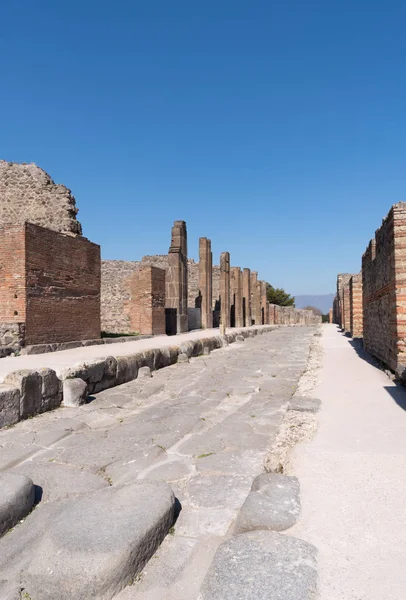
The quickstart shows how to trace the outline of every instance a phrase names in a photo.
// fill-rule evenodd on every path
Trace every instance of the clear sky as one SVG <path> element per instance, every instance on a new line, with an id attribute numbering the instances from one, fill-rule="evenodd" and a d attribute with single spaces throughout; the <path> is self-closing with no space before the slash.
<path id="1" fill-rule="evenodd" d="M 337 271 L 358 272 L 365 247 L 393 203 L 406 198 L 406 2 L 399 0 L 380 1 L 272 0 L 108 0 L 16 0 L 2 3 L 0 18 L 0 157 L 10 161 L 34 162 L 74 191 L 85 236 L 101 245 L 103 258 L 135 260 L 146 254 L 167 253 L 173 220 L 187 220 L 190 256 L 197 258 L 198 236 L 211 237 L 216 264 L 221 251 L 231 251 L 231 264 L 258 270 L 260 277 L 295 294 L 334 292 Z"/>

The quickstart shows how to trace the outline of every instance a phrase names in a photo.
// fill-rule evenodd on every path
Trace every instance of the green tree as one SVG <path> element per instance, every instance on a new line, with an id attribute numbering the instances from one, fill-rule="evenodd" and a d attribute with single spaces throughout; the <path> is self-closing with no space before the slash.
<path id="1" fill-rule="evenodd" d="M 294 306 L 294 298 L 287 293 L 281 288 L 275 288 L 267 282 L 267 298 L 270 303 L 282 306 Z"/>

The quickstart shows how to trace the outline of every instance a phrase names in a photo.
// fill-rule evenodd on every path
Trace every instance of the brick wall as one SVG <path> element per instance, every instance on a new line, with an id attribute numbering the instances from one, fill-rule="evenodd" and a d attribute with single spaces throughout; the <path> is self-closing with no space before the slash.
<path id="1" fill-rule="evenodd" d="M 363 313 L 362 290 L 362 273 L 352 276 L 349 283 L 350 305 L 350 333 L 353 338 L 362 338 L 363 334 Z"/>
<path id="2" fill-rule="evenodd" d="M 131 302 L 129 306 L 130 328 L 142 334 L 151 334 L 156 335 L 165 334 L 165 270 L 152 266 L 142 266 L 140 269 L 134 272 L 131 278 Z"/>
<path id="3" fill-rule="evenodd" d="M 78 211 L 75 200 L 70 190 L 63 185 L 56 184 L 47 173 L 34 164 L 25 164 L 11 163 L 0 160 L 0 223 L 7 224 L 22 224 L 26 221 L 61 232 L 67 232 L 77 234 L 82 234 L 81 224 L 76 217 Z"/>
<path id="4" fill-rule="evenodd" d="M 348 332 L 350 327 L 349 296 L 349 287 L 347 290 L 347 304 L 345 307 L 344 298 L 344 290 L 349 284 L 352 274 L 346 273 L 340 273 L 337 277 L 337 319 L 338 323 L 343 330 L 345 330 L 345 309 L 347 306 L 348 322 Z"/>
<path id="5" fill-rule="evenodd" d="M 54 343 L 96 338 L 100 337 L 100 248 L 83 237 L 62 234 L 30 223 L 22 225 L 0 225 L 0 323 L 1 345 L 8 346 Z"/>
<path id="6" fill-rule="evenodd" d="M 101 330 L 109 333 L 124 334 L 134 333 L 131 324 L 129 310 L 129 306 L 131 295 L 131 277 L 139 267 L 141 263 L 137 262 L 110 260 L 103 260 L 101 263 Z"/>
<path id="7" fill-rule="evenodd" d="M 406 283 L 404 262 L 405 256 L 406 204 L 400 203 L 393 206 L 372 240 L 363 256 L 362 262 L 363 302 L 363 334 L 365 347 L 368 351 L 393 369 L 397 368 L 399 360 L 404 363 L 404 340 L 406 336 L 405 317 L 406 308 L 405 298 L 405 291 Z"/>
<path id="8" fill-rule="evenodd" d="M 65 235 L 42 227 L 27 223 L 25 247 L 26 251 L 26 345 L 100 338 L 100 247 L 80 236 Z"/>

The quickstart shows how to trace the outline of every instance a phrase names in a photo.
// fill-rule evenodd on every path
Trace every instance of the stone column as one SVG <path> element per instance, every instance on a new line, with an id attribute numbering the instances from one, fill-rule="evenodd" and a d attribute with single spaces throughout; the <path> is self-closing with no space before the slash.
<path id="1" fill-rule="evenodd" d="M 260 311 L 261 317 L 260 324 L 262 324 L 263 325 L 267 323 L 267 318 L 266 314 L 267 310 L 267 300 L 266 287 L 266 283 L 265 281 L 261 281 L 259 282 L 260 286 Z"/>
<path id="2" fill-rule="evenodd" d="M 202 328 L 213 328 L 212 295 L 212 263 L 211 240 L 204 238 L 199 238 L 199 287 L 201 298 L 201 316 Z"/>
<path id="3" fill-rule="evenodd" d="M 242 275 L 240 267 L 232 267 L 230 270 L 230 292 L 231 314 L 232 315 L 231 322 L 231 326 L 238 327 L 243 327 L 243 314 L 242 291 Z"/>
<path id="4" fill-rule="evenodd" d="M 187 310 L 188 296 L 188 278 L 187 255 L 187 233 L 185 221 L 175 221 L 172 230 L 171 244 L 168 255 L 168 268 L 166 282 L 166 293 L 167 325 L 169 320 L 174 323 L 176 331 L 169 331 L 172 333 L 180 333 L 188 331 L 188 314 Z M 167 327 L 167 331 L 173 329 L 172 327 Z"/>
<path id="5" fill-rule="evenodd" d="M 220 331 L 223 336 L 226 332 L 227 327 L 230 327 L 230 256 L 229 252 L 222 252 L 220 258 L 220 305 L 221 309 L 220 324 Z"/>
<path id="6" fill-rule="evenodd" d="M 243 290 L 242 294 L 243 316 L 243 326 L 246 327 L 251 326 L 251 290 L 250 269 L 244 267 L 242 275 L 242 286 Z"/>
<path id="7" fill-rule="evenodd" d="M 255 325 L 260 325 L 262 321 L 261 318 L 261 306 L 260 287 L 260 283 L 258 280 L 258 272 L 251 272 L 251 303 L 252 319 Z"/>
<path id="8" fill-rule="evenodd" d="M 270 314 L 270 304 L 267 300 L 266 305 L 266 316 L 265 323 L 269 325 L 270 323 L 271 325 Z"/>

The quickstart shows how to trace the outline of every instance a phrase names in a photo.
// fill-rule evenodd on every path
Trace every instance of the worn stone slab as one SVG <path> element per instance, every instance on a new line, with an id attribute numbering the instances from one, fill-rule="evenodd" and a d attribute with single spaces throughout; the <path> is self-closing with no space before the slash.
<path id="1" fill-rule="evenodd" d="M 90 598 L 109 600 L 136 577 L 162 541 L 173 523 L 175 502 L 173 492 L 167 484 L 156 482 L 139 482 L 126 486 L 109 488 L 70 502 L 62 512 L 57 522 L 53 523 L 45 533 L 27 570 L 22 576 L 23 584 L 32 600 L 86 600 Z"/>
<path id="2" fill-rule="evenodd" d="M 320 410 L 321 402 L 318 398 L 307 397 L 301 396 L 294 396 L 290 401 L 288 405 L 288 410 L 293 410 L 301 412 L 308 412 L 315 413 Z"/>
<path id="3" fill-rule="evenodd" d="M 198 600 L 314 600 L 317 590 L 316 549 L 311 545 L 299 539 L 266 531 L 255 531 L 235 536 L 223 543 L 217 551 L 202 586 Z"/>
<path id="4" fill-rule="evenodd" d="M 256 478 L 252 486 L 252 490 L 246 499 L 237 518 L 234 530 L 235 534 L 255 530 L 266 530 L 283 531 L 294 525 L 300 513 L 300 487 L 297 478 L 279 474 L 265 473 Z"/>
<path id="5" fill-rule="evenodd" d="M 87 402 L 88 395 L 88 388 L 87 384 L 83 379 L 77 378 L 70 378 L 63 381 L 63 404 L 68 407 L 74 407 L 79 406 Z"/>
<path id="6" fill-rule="evenodd" d="M 53 502 L 64 499 L 87 494 L 96 490 L 108 487 L 109 484 L 102 474 L 97 475 L 81 469 L 59 464 L 52 458 L 47 461 L 37 462 L 27 460 L 22 464 L 12 469 L 12 473 L 18 473 L 30 477 L 41 490 L 41 503 L 48 502 Z"/>
<path id="7" fill-rule="evenodd" d="M 20 420 L 20 392 L 19 388 L 4 384 L 0 384 L 0 428 L 13 425 Z"/>
<path id="8" fill-rule="evenodd" d="M 35 490 L 34 485 L 31 479 L 22 475 L 14 473 L 5 473 L 0 475 L 0 536 L 13 527 L 30 512 L 34 504 L 35 498 Z"/>
<path id="9" fill-rule="evenodd" d="M 62 383 L 53 369 L 43 368 L 38 371 L 41 381 L 41 391 L 40 412 L 45 412 L 59 407 L 62 401 Z"/>

